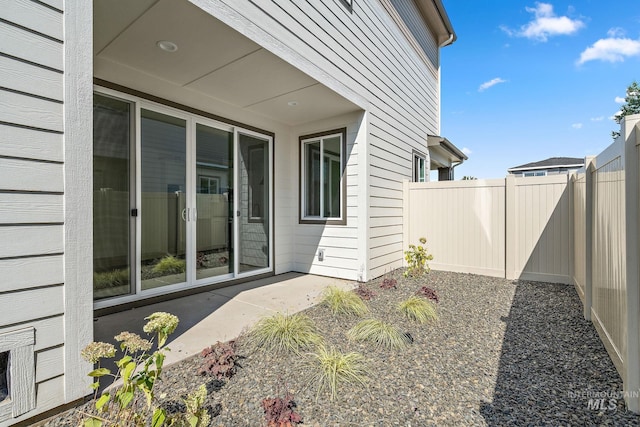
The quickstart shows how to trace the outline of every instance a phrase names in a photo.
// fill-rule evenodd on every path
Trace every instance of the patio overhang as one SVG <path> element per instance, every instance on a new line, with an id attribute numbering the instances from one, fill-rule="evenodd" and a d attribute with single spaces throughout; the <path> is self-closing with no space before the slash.
<path id="1" fill-rule="evenodd" d="M 103 1 L 94 0 L 94 77 L 100 81 L 107 81 L 181 104 L 204 110 L 213 109 L 235 111 L 235 116 L 256 115 L 291 126 L 361 110 L 360 106 L 342 96 L 190 2 L 185 0 L 125 0 Z"/>
<path id="2" fill-rule="evenodd" d="M 432 170 L 441 167 L 454 167 L 468 159 L 466 155 L 452 143 L 447 139 L 441 136 L 428 135 L 427 142 L 432 165 Z"/>

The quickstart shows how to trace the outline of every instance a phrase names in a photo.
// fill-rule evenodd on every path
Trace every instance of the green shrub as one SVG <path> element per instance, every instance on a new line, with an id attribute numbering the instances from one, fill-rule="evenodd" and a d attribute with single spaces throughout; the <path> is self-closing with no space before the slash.
<path id="1" fill-rule="evenodd" d="M 157 312 L 144 319 L 149 320 L 142 330 L 153 337 L 148 340 L 130 332 L 123 332 L 114 337 L 120 344 L 121 358 L 115 362 L 118 370 L 114 373 L 110 369 L 99 366 L 102 360 L 116 357 L 116 349 L 112 344 L 101 342 L 92 342 L 81 351 L 81 355 L 86 361 L 98 366 L 88 374 L 91 378 L 112 377 L 114 382 L 121 381 L 123 385 L 113 390 L 106 390 L 98 397 L 99 379 L 92 384 L 94 392 L 93 400 L 96 414 L 86 414 L 83 425 L 87 427 L 116 426 L 145 426 L 150 418 L 153 426 L 172 425 L 188 425 L 192 427 L 203 427 L 209 424 L 210 418 L 207 410 L 203 407 L 207 394 L 206 387 L 202 385 L 184 400 L 186 412 L 177 414 L 168 414 L 158 403 L 154 388 L 162 373 L 166 350 L 164 346 L 169 335 L 175 331 L 179 321 L 177 317 L 169 313 Z M 152 347 L 154 339 L 157 339 L 157 351 L 148 354 Z"/>
<path id="2" fill-rule="evenodd" d="M 264 348 L 268 351 L 283 352 L 292 352 L 297 353 L 303 348 L 322 343 L 322 338 L 317 332 L 312 320 L 307 316 L 301 313 L 290 315 L 285 315 L 281 313 L 276 313 L 275 315 L 261 319 L 248 334 L 248 342 L 253 345 Z"/>
<path id="3" fill-rule="evenodd" d="M 335 399 L 338 393 L 338 387 L 344 383 L 365 385 L 366 373 L 365 358 L 360 354 L 355 352 L 343 353 L 334 348 L 327 349 L 325 346 L 319 346 L 316 352 L 310 354 L 312 361 L 310 383 L 317 384 L 317 390 L 316 399 L 323 390 L 328 389 L 330 393 L 331 400 Z"/>
<path id="4" fill-rule="evenodd" d="M 130 280 L 129 273 L 129 269 L 114 269 L 116 270 L 95 273 L 95 271 L 93 275 L 94 289 L 104 289 L 121 286 L 128 285 Z"/>
<path id="5" fill-rule="evenodd" d="M 437 320 L 437 315 L 436 310 L 433 304 L 427 300 L 416 296 L 412 296 L 398 304 L 398 310 L 406 316 L 410 320 L 422 324 Z"/>
<path id="6" fill-rule="evenodd" d="M 347 332 L 347 337 L 352 340 L 357 341 L 365 341 L 375 343 L 385 348 L 394 350 L 406 347 L 412 340 L 408 334 L 402 332 L 396 327 L 392 325 L 376 319 L 367 319 L 360 322 Z"/>
<path id="7" fill-rule="evenodd" d="M 322 303 L 329 308 L 334 315 L 339 315 L 343 314 L 348 315 L 353 314 L 358 316 L 362 316 L 368 312 L 368 308 L 361 298 L 354 292 L 343 290 L 333 286 L 329 286 L 323 293 Z"/>
<path id="8" fill-rule="evenodd" d="M 181 260 L 171 255 L 167 255 L 160 260 L 153 268 L 154 273 L 162 274 L 163 275 L 183 273 L 186 271 L 186 264 L 184 260 Z"/>
<path id="9" fill-rule="evenodd" d="M 430 271 L 427 261 L 433 260 L 433 256 L 427 253 L 426 248 L 422 245 L 426 244 L 426 239 L 422 236 L 418 241 L 422 244 L 417 245 L 409 244 L 409 250 L 405 251 L 405 259 L 408 265 L 407 268 L 403 274 L 405 277 L 412 276 L 416 277 Z"/>

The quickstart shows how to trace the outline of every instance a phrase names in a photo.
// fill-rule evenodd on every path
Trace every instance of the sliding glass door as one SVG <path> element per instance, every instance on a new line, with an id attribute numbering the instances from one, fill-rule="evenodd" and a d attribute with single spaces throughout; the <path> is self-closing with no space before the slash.
<path id="1" fill-rule="evenodd" d="M 234 273 L 233 233 L 233 206 L 234 172 L 233 166 L 234 156 L 234 133 L 230 130 L 221 129 L 199 123 L 195 124 L 195 137 L 196 151 L 194 176 L 195 190 L 195 235 L 196 255 L 192 261 L 195 267 L 196 281 L 218 276 L 227 276 Z"/>
<path id="2" fill-rule="evenodd" d="M 270 169 L 269 140 L 259 135 L 238 132 L 239 171 L 238 175 L 239 183 L 238 250 L 238 268 L 241 273 L 269 268 L 270 250 Z"/>
<path id="3" fill-rule="evenodd" d="M 187 125 L 186 120 L 146 109 L 141 109 L 140 117 L 141 163 L 141 215 L 140 270 L 142 291 L 146 290 L 186 282 L 186 222 L 187 218 L 186 193 L 186 163 Z"/>
<path id="4" fill-rule="evenodd" d="M 95 95 L 94 107 L 94 300 L 114 298 L 133 300 L 141 296 L 158 294 L 271 271 L 272 267 L 272 141 L 271 137 L 135 98 Z"/>

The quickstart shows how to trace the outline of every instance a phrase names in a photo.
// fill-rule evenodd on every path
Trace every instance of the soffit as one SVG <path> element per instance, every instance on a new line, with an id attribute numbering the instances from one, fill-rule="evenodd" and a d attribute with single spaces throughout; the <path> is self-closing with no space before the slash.
<path id="1" fill-rule="evenodd" d="M 127 86 L 127 75 L 101 75 L 101 65 L 106 61 L 119 64 L 170 83 L 205 95 L 292 126 L 306 122 L 330 117 L 346 112 L 357 111 L 358 107 L 189 2 L 185 0 L 94 0 L 94 54 L 97 59 L 94 73 L 97 77 Z M 156 44 L 161 40 L 168 40 L 178 45 L 178 51 L 171 53 L 159 49 Z M 159 86 L 157 96 L 163 97 Z M 288 105 L 295 100 L 295 106 Z"/>

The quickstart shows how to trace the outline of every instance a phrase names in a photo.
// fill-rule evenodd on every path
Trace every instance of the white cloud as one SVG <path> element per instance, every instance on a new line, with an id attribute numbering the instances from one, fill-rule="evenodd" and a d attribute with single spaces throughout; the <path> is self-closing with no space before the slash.
<path id="1" fill-rule="evenodd" d="M 583 124 L 581 123 L 575 123 L 571 125 L 572 128 L 577 129 L 581 129 L 583 126 Z"/>
<path id="2" fill-rule="evenodd" d="M 624 37 L 626 33 L 625 30 L 619 27 L 614 27 L 616 28 L 612 28 L 607 31 L 607 35 L 611 38 L 620 38 Z"/>
<path id="3" fill-rule="evenodd" d="M 640 40 L 634 40 L 627 38 L 613 38 L 609 38 L 601 39 L 597 41 L 591 46 L 586 49 L 581 53 L 580 58 L 577 62 L 579 65 L 589 61 L 596 60 L 611 62 L 623 62 L 626 57 L 640 56 Z"/>
<path id="4" fill-rule="evenodd" d="M 619 104 L 623 104 L 625 102 L 625 98 L 616 96 L 615 98 L 615 102 Z"/>
<path id="5" fill-rule="evenodd" d="M 546 3 L 536 2 L 536 7 L 526 7 L 527 12 L 534 14 L 534 19 L 525 25 L 521 26 L 519 30 L 513 30 L 505 26 L 499 27 L 510 36 L 517 36 L 545 42 L 552 36 L 561 35 L 569 35 L 574 33 L 585 26 L 584 22 L 579 19 L 572 19 L 566 16 L 559 16 L 555 15 L 552 4 Z"/>
<path id="6" fill-rule="evenodd" d="M 491 80 L 483 83 L 479 86 L 478 91 L 482 92 L 489 88 L 498 84 L 507 82 L 508 81 L 501 78 L 495 78 Z"/>
<path id="7" fill-rule="evenodd" d="M 596 122 L 603 121 L 605 117 L 603 116 L 597 116 L 599 117 L 594 117 L 589 120 Z"/>
<path id="8" fill-rule="evenodd" d="M 461 151 L 466 155 L 469 156 L 471 153 L 472 155 L 472 150 L 466 147 L 463 147 Z"/>

